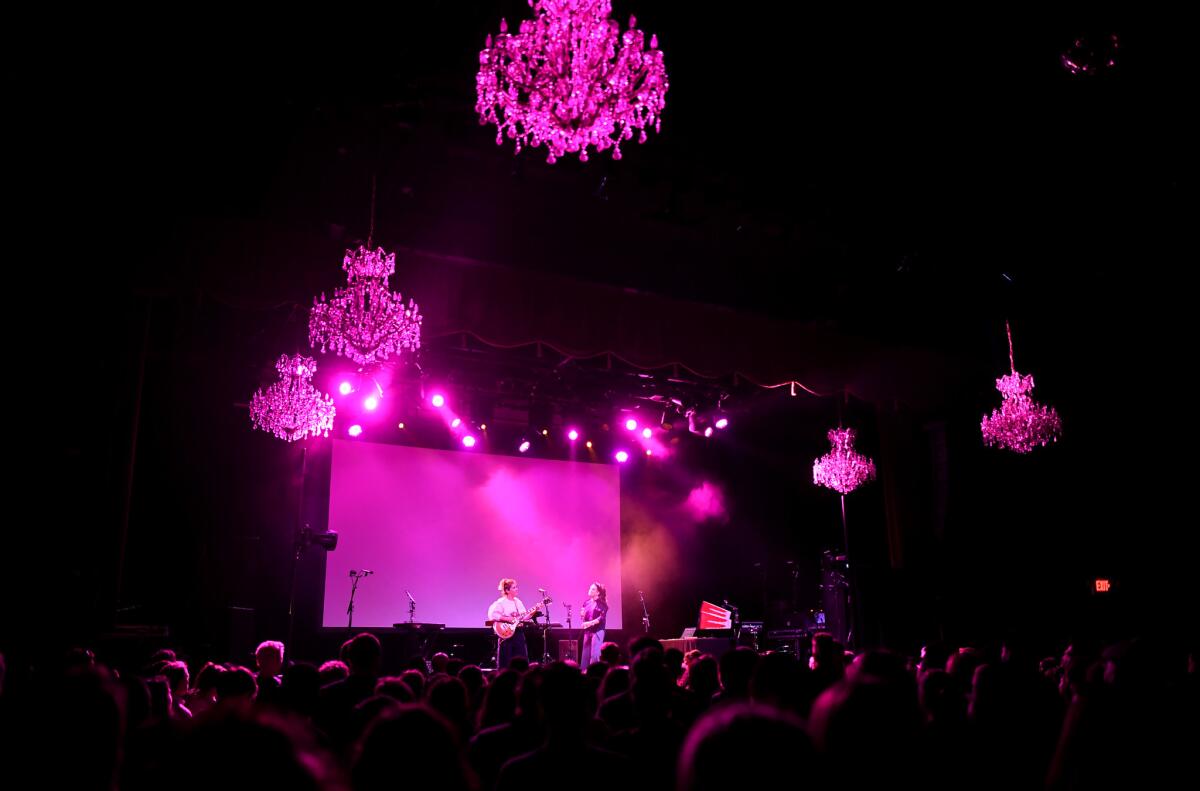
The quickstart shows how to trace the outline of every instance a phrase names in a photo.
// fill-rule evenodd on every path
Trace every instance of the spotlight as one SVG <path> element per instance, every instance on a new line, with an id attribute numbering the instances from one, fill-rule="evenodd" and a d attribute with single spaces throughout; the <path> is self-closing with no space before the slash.
<path id="1" fill-rule="evenodd" d="M 722 416 L 717 419 L 714 424 L 717 429 L 725 429 L 729 424 L 729 420 L 725 417 Z"/>
<path id="2" fill-rule="evenodd" d="M 398 425 L 398 429 L 403 430 L 405 429 L 405 423 L 403 422 L 399 422 Z"/>
<path id="3" fill-rule="evenodd" d="M 342 381 L 338 388 L 340 395 L 347 395 L 351 393 L 354 389 L 352 384 L 348 381 Z"/>
<path id="4" fill-rule="evenodd" d="M 357 437 L 361 435 L 362 431 L 362 427 L 358 423 L 350 426 L 348 430 L 348 434 L 352 437 Z"/>
<path id="5" fill-rule="evenodd" d="M 436 408 L 440 408 L 444 406 L 446 402 L 445 397 L 440 393 L 432 396 L 431 401 L 432 406 Z"/>
<path id="6" fill-rule="evenodd" d="M 467 435 L 462 438 L 462 443 L 465 447 L 470 448 L 475 447 L 476 441 L 474 437 L 470 435 Z"/>
<path id="7" fill-rule="evenodd" d="M 338 541 L 338 533 L 333 531 L 329 531 L 322 533 L 314 533 L 312 529 L 307 525 L 301 529 L 295 548 L 299 551 L 313 545 L 318 546 L 327 551 L 331 551 L 336 548 Z"/>
<path id="8" fill-rule="evenodd" d="M 652 431 L 649 427 L 645 427 L 642 432 L 642 436 L 646 439 L 650 439 L 652 436 Z"/>
<path id="9" fill-rule="evenodd" d="M 593 442 L 589 440 L 589 441 L 586 442 L 586 448 L 590 450 L 593 449 Z"/>
<path id="10" fill-rule="evenodd" d="M 485 431 L 487 430 L 487 426 L 485 423 L 481 423 L 479 427 L 480 431 Z"/>
<path id="11" fill-rule="evenodd" d="M 462 420 L 459 418 L 454 418 L 451 423 L 451 428 L 458 428 L 462 424 Z"/>
<path id="12" fill-rule="evenodd" d="M 544 437 L 548 436 L 548 429 L 544 428 L 541 431 L 542 436 Z"/>
<path id="13" fill-rule="evenodd" d="M 579 435 L 576 429 L 570 429 L 567 435 L 569 440 L 573 442 L 577 440 Z"/>
<path id="14" fill-rule="evenodd" d="M 618 463 L 624 463 L 628 461 L 629 456 L 627 452 L 622 450 L 615 453 L 615 458 Z"/>
<path id="15" fill-rule="evenodd" d="M 652 456 L 652 449 L 648 448 L 646 450 L 646 455 L 648 456 Z"/>
<path id="16" fill-rule="evenodd" d="M 693 409 L 688 411 L 687 415 L 689 432 L 707 437 L 712 436 L 713 428 L 709 414 Z"/>
<path id="17" fill-rule="evenodd" d="M 518 448 L 520 453 L 525 453 L 531 448 L 531 443 L 527 440 L 523 440 L 520 444 Z"/>
<path id="18" fill-rule="evenodd" d="M 371 411 L 375 410 L 377 407 L 379 402 L 376 396 L 372 395 L 367 397 L 364 401 L 363 404 L 366 410 Z"/>
<path id="19" fill-rule="evenodd" d="M 638 426 L 637 420 L 631 418 L 625 421 L 625 425 L 626 429 L 630 431 L 635 431 Z"/>

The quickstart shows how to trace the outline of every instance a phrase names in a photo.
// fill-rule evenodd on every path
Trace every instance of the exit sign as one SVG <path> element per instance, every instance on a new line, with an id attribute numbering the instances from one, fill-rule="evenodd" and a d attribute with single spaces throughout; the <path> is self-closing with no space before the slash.
<path id="1" fill-rule="evenodd" d="M 1112 587 L 1112 580 L 1105 578 L 1097 578 L 1094 583 L 1094 591 L 1097 593 L 1107 593 L 1111 591 Z"/>

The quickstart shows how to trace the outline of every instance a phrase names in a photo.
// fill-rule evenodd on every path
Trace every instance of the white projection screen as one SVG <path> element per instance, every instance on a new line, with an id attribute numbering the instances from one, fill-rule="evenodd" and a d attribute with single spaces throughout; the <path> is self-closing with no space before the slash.
<path id="1" fill-rule="evenodd" d="M 518 579 L 521 600 L 530 608 L 539 599 L 538 588 L 545 588 L 554 601 L 549 608 L 553 621 L 565 623 L 564 603 L 571 603 L 575 625 L 589 585 L 596 580 L 608 586 L 609 629 L 621 629 L 620 486 L 616 465 L 569 462 L 338 440 L 333 441 L 328 528 L 340 534 L 337 548 L 327 556 L 323 620 L 325 627 L 344 627 L 351 586 L 350 570 L 370 569 L 375 573 L 360 582 L 355 599 L 354 626 L 376 628 L 408 620 L 408 590 L 417 602 L 416 621 L 445 624 L 449 628 L 483 627 L 489 605 L 498 597 L 497 584 L 503 576 Z"/>

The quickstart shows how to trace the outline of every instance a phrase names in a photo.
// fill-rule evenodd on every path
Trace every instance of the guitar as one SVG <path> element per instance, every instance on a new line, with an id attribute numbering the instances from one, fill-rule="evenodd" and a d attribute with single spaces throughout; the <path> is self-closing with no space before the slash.
<path id="1" fill-rule="evenodd" d="M 518 626 L 531 618 L 546 605 L 552 602 L 551 598 L 547 597 L 527 612 L 518 616 L 512 621 L 494 620 L 492 626 L 494 631 L 501 641 L 511 638 L 515 633 Z"/>

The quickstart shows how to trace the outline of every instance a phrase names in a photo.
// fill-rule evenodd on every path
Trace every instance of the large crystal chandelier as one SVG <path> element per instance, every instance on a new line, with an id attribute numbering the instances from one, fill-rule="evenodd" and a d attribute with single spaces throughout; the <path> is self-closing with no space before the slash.
<path id="1" fill-rule="evenodd" d="M 309 341 L 314 348 L 319 344 L 322 354 L 330 349 L 365 367 L 388 359 L 390 355 L 420 348 L 421 317 L 415 302 L 410 299 L 406 305 L 400 293 L 391 291 L 387 280 L 395 272 L 395 254 L 389 254 L 382 247 L 372 250 L 360 245 L 357 251 L 346 250 L 342 268 L 347 272 L 347 286 L 336 290 L 332 298 L 327 301 L 324 293 L 314 301 L 309 320 Z"/>
<path id="2" fill-rule="evenodd" d="M 827 437 L 832 445 L 832 450 L 814 461 L 813 470 L 813 483 L 835 490 L 843 495 L 848 494 L 867 481 L 875 478 L 876 471 L 873 461 L 854 450 L 853 445 L 855 434 L 853 429 L 839 427 L 828 432 Z"/>
<path id="3" fill-rule="evenodd" d="M 281 355 L 275 366 L 280 376 L 280 380 L 269 386 L 265 392 L 260 388 L 251 399 L 250 414 L 254 428 L 261 429 L 289 442 L 312 436 L 328 436 L 337 410 L 330 396 L 321 393 L 310 383 L 317 364 L 311 357 Z"/>
<path id="4" fill-rule="evenodd" d="M 553 163 L 566 152 L 578 153 L 581 161 L 587 161 L 589 145 L 602 152 L 612 147 L 614 159 L 621 159 L 621 144 L 638 132 L 640 144 L 645 142 L 648 125 L 659 131 L 668 82 L 656 35 L 650 37 L 649 48 L 631 16 L 628 30 L 621 34 L 619 23 L 611 18 L 611 0 L 529 0 L 536 16 L 521 22 L 518 34 L 511 34 L 502 19 L 499 36 L 488 36 L 477 76 L 477 109 L 481 124 L 496 124 L 498 145 L 505 136 L 516 141 L 516 150 L 546 144 L 549 162 Z"/>
<path id="5" fill-rule="evenodd" d="M 1028 395 L 1034 387 L 1033 375 L 1023 375 L 1015 370 L 1011 331 L 1006 321 L 1006 329 L 1008 336 L 1010 363 L 1010 374 L 997 378 L 996 386 L 1002 395 L 1002 406 L 982 418 L 981 431 L 985 444 L 1011 450 L 1020 453 L 1029 453 L 1032 449 L 1057 441 L 1061 433 L 1061 421 L 1056 411 L 1051 407 L 1039 404 Z"/>

